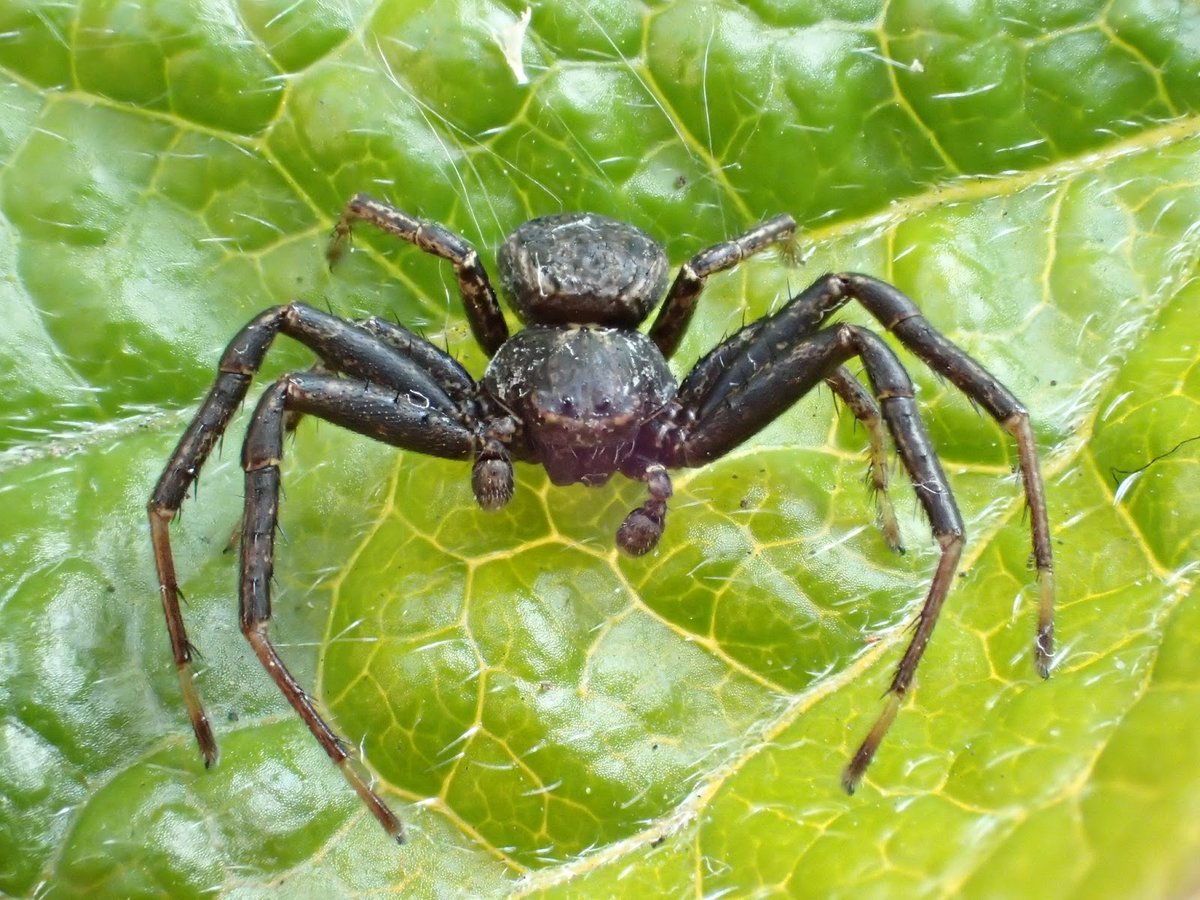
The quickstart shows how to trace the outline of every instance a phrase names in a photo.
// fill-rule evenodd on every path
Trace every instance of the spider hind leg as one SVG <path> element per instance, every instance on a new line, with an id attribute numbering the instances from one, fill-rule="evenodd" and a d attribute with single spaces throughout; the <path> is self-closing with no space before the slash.
<path id="1" fill-rule="evenodd" d="M 466 239 L 435 222 L 419 219 L 381 200 L 359 192 L 348 201 L 335 227 L 326 254 L 331 269 L 343 254 L 350 239 L 353 223 L 361 221 L 412 244 L 425 252 L 449 261 L 452 265 L 473 335 L 490 358 L 508 338 L 507 326 L 490 280 L 477 252 Z"/>
<path id="2" fill-rule="evenodd" d="M 344 777 L 389 834 L 402 843 L 405 835 L 399 819 L 359 773 L 345 745 L 317 711 L 309 697 L 288 670 L 267 634 L 271 615 L 271 587 L 281 485 L 280 468 L 287 417 L 291 410 L 313 415 L 390 444 L 431 455 L 465 459 L 473 449 L 473 433 L 446 414 L 420 406 L 394 389 L 317 373 L 300 373 L 283 376 L 264 394 L 255 411 L 244 442 L 242 463 L 245 471 L 245 513 L 241 545 L 240 618 L 242 631 L 265 669 Z"/>
<path id="3" fill-rule="evenodd" d="M 473 381 L 446 354 L 398 326 L 383 335 L 299 303 L 271 308 L 255 317 L 233 337 L 222 357 L 215 382 L 169 460 L 147 504 L 161 599 L 184 700 L 206 767 L 217 762 L 217 744 L 191 673 L 193 650 L 184 626 L 169 527 L 208 456 L 221 439 L 278 333 L 290 336 L 317 353 L 323 370 L 287 376 L 266 392 L 253 418 L 243 456 L 246 473 L 246 504 L 241 527 L 243 630 L 263 663 L 352 785 L 392 835 L 400 836 L 399 823 L 354 769 L 336 737 L 318 717 L 277 656 L 266 635 L 279 489 L 279 463 L 288 424 L 301 414 L 314 415 L 375 438 L 434 456 L 469 459 L 474 446 Z"/>

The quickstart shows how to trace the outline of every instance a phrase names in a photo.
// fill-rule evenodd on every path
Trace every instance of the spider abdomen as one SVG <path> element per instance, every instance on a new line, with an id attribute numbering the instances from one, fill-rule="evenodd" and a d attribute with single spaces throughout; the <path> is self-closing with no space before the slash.
<path id="1" fill-rule="evenodd" d="M 489 398 L 523 422 L 532 458 L 544 466 L 555 484 L 604 484 L 631 452 L 642 425 L 674 398 L 677 385 L 659 349 L 641 332 L 591 326 L 531 326 L 509 339 L 493 359 L 481 382 L 482 389 Z"/>
<path id="2" fill-rule="evenodd" d="M 540 217 L 524 223 L 509 236 L 497 254 L 502 286 L 517 314 L 528 324 L 591 324 L 635 328 L 661 299 L 667 283 L 667 259 L 663 248 L 646 233 L 632 225 L 593 213 L 567 213 Z"/>

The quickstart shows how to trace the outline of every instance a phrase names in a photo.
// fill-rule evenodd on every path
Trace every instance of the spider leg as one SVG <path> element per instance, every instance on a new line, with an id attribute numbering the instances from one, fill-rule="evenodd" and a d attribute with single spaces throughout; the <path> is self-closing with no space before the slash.
<path id="1" fill-rule="evenodd" d="M 710 275 L 733 267 L 743 260 L 775 243 L 787 240 L 793 236 L 796 225 L 791 216 L 781 215 L 764 222 L 736 237 L 701 250 L 682 266 L 666 297 L 650 331 L 649 336 L 667 359 L 675 352 L 692 318 L 696 304 L 705 282 Z"/>
<path id="2" fill-rule="evenodd" d="M 1035 664 L 1040 674 L 1047 678 L 1053 654 L 1053 561 L 1044 488 L 1037 458 L 1037 449 L 1028 413 L 1018 399 L 987 370 L 941 334 L 923 316 L 913 300 L 889 284 L 862 274 L 847 273 L 825 275 L 769 318 L 758 321 L 735 336 L 705 357 L 680 388 L 681 403 L 698 405 L 714 394 L 713 386 L 720 383 L 730 384 L 747 378 L 777 350 L 776 345 L 793 341 L 798 335 L 811 334 L 850 300 L 856 300 L 906 347 L 985 410 L 1015 439 L 1032 535 L 1033 557 L 1040 586 L 1039 618 L 1035 646 Z"/>
<path id="3" fill-rule="evenodd" d="M 486 510 L 495 510 L 504 506 L 511 499 L 514 488 L 514 474 L 509 446 L 518 428 L 515 418 L 503 415 L 496 417 L 487 417 L 478 435 L 477 450 L 472 476 L 473 491 L 480 506 Z M 442 385 L 449 396 L 475 417 L 478 413 L 473 379 L 455 359 L 412 331 L 400 325 L 375 317 L 357 324 L 415 360 Z"/>
<path id="4" fill-rule="evenodd" d="M 878 401 L 879 408 L 942 551 L 911 640 L 889 686 L 885 708 L 847 767 L 842 783 L 849 792 L 855 789 L 895 716 L 926 647 L 956 571 L 964 541 L 964 527 L 948 483 L 915 404 L 913 386 L 902 365 L 884 341 L 872 332 L 844 323 L 778 346 L 783 335 L 774 333 L 778 318 L 787 321 L 787 306 L 760 329 L 759 336 L 729 368 L 727 377 L 716 382 L 705 396 L 695 397 L 676 417 L 682 423 L 664 434 L 661 453 L 667 465 L 698 466 L 719 457 L 761 429 L 855 355 L 861 358 Z"/>
<path id="5" fill-rule="evenodd" d="M 870 393 L 845 367 L 838 367 L 825 381 L 867 430 L 869 439 L 869 466 L 868 475 L 877 506 L 879 524 L 889 548 L 898 553 L 906 552 L 901 543 L 898 523 L 888 490 L 888 474 L 884 426 L 879 408 Z"/>
<path id="6" fill-rule="evenodd" d="M 462 365 L 452 356 L 415 332 L 396 323 L 377 317 L 373 317 L 354 323 L 360 328 L 375 336 L 413 360 L 442 387 L 450 398 L 467 408 L 473 403 L 475 394 L 475 382 Z"/>
<path id="7" fill-rule="evenodd" d="M 348 201 L 335 227 L 326 255 L 332 268 L 347 247 L 354 221 L 365 221 L 386 232 L 413 244 L 423 251 L 451 262 L 453 267 L 473 335 L 490 358 L 508 338 L 507 326 L 487 273 L 475 249 L 464 238 L 436 223 L 418 219 L 384 202 L 360 192 Z"/>
<path id="8" fill-rule="evenodd" d="M 821 308 L 798 301 L 809 296 L 810 291 L 783 307 L 776 316 L 761 318 L 747 325 L 718 345 L 701 359 L 691 371 L 680 391 L 679 398 L 685 405 L 696 403 L 709 394 L 737 360 L 761 361 L 770 344 L 759 339 L 765 328 L 777 340 L 783 338 L 794 340 L 817 331 L 828 316 Z M 899 527 L 887 488 L 889 482 L 883 427 L 878 409 L 869 393 L 847 369 L 840 367 L 825 380 L 867 430 L 869 437 L 869 477 L 877 505 L 879 523 L 886 542 L 893 551 L 904 553 L 900 540 Z M 685 277 L 682 271 L 677 284 Z"/>
<path id="9" fill-rule="evenodd" d="M 895 552 L 904 553 L 898 523 L 888 489 L 889 479 L 884 428 L 878 407 L 870 394 L 844 366 L 839 366 L 825 381 L 867 430 L 869 439 L 869 478 L 877 509 L 878 522 L 886 543 Z M 761 329 L 770 319 L 760 319 L 743 328 L 706 355 L 689 374 L 679 396 L 684 405 L 694 404 L 709 393 L 735 360 L 754 343 Z M 812 333 L 813 329 L 794 335 L 793 339 Z"/>
<path id="10" fill-rule="evenodd" d="M 267 672 L 356 792 L 391 836 L 403 843 L 403 827 L 396 816 L 360 775 L 340 740 L 287 669 L 267 634 L 271 615 L 271 588 L 281 480 L 280 469 L 287 416 L 291 410 L 314 415 L 378 440 L 426 454 L 450 458 L 468 458 L 474 445 L 474 433 L 445 413 L 422 406 L 393 389 L 317 373 L 301 373 L 284 376 L 265 392 L 255 411 L 244 443 L 242 463 L 245 473 L 245 511 L 241 546 L 240 627 Z"/>
<path id="11" fill-rule="evenodd" d="M 418 334 L 398 324 L 376 317 L 372 317 L 352 322 L 355 327 L 373 335 L 414 362 L 442 388 L 448 397 L 465 410 L 474 411 L 475 382 L 467 371 L 449 354 Z M 294 431 L 303 415 L 292 410 L 288 419 L 288 432 Z M 326 372 L 331 371 L 320 362 L 308 369 L 313 372 Z"/>
<path id="12" fill-rule="evenodd" d="M 1028 413 L 1019 400 L 990 373 L 933 327 L 910 298 L 891 285 L 866 275 L 848 273 L 826 277 L 828 282 L 859 302 L 915 354 L 981 406 L 1014 437 L 1030 520 L 1034 561 L 1040 586 L 1039 618 L 1035 649 L 1035 663 L 1042 677 L 1048 677 L 1053 654 L 1053 611 L 1054 589 L 1052 549 L 1044 488 L 1037 457 L 1037 449 Z"/>
<path id="13" fill-rule="evenodd" d="M 469 419 L 469 411 L 463 410 L 439 383 L 450 376 L 425 371 L 418 360 L 404 354 L 356 326 L 308 306 L 297 303 L 270 309 L 253 318 L 231 341 L 221 359 L 216 380 L 172 454 L 149 499 L 148 514 L 161 598 L 184 701 L 206 766 L 211 766 L 217 759 L 216 742 L 192 677 L 192 649 L 186 634 L 179 603 L 180 596 L 168 529 L 202 466 L 239 407 L 275 336 L 282 332 L 313 349 L 327 368 L 347 373 L 370 383 L 392 386 L 392 393 L 404 392 L 437 413 Z M 455 386 L 455 392 L 469 392 L 474 384 L 464 371 Z"/>

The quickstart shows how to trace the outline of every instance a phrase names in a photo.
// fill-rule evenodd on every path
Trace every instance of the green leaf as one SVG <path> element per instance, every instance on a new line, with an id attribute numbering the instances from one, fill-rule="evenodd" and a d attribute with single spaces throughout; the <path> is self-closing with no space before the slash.
<path id="1" fill-rule="evenodd" d="M 17 3 L 0 8 L 0 294 L 7 334 L 0 344 L 0 485 L 6 589 L 0 592 L 0 890 L 13 895 L 353 894 L 744 895 L 752 893 L 1092 897 L 1184 895 L 1200 884 L 1200 601 L 1194 587 L 1200 544 L 1200 389 L 1195 311 L 1200 300 L 1200 14 L 1170 0 L 785 2 L 565 5 L 525 6 L 487 3 Z M 1036 593 L 1012 445 L 1003 431 L 906 354 L 970 533 L 967 555 L 912 691 L 858 794 L 843 795 L 838 774 L 875 716 L 937 558 L 927 527 L 900 473 L 893 488 L 909 555 L 886 551 L 863 486 L 865 436 L 825 393 L 813 395 L 723 461 L 678 475 L 666 537 L 648 558 L 620 557 L 611 536 L 644 487 L 558 488 L 524 465 L 512 504 L 492 515 L 474 506 L 467 466 L 394 451 L 309 420 L 288 446 L 272 636 L 292 670 L 350 744 L 360 746 L 410 833 L 405 848 L 389 842 L 275 688 L 239 634 L 232 532 L 240 514 L 239 417 L 172 531 L 203 694 L 223 751 L 219 767 L 204 771 L 186 721 L 158 603 L 143 506 L 235 330 L 264 307 L 298 297 L 349 317 L 390 314 L 483 372 L 445 264 L 360 228 L 354 253 L 328 273 L 322 249 L 344 201 L 361 189 L 462 232 L 484 256 L 526 217 L 588 208 L 634 222 L 663 240 L 675 262 L 776 212 L 789 211 L 805 226 L 796 260 L 769 253 L 712 280 L 673 367 L 681 376 L 708 348 L 827 270 L 871 271 L 914 295 L 930 318 L 1028 403 L 1043 456 L 1056 557 L 1060 651 L 1052 679 L 1039 680 L 1030 661 Z M 281 342 L 258 380 L 310 364 L 310 354 Z"/>

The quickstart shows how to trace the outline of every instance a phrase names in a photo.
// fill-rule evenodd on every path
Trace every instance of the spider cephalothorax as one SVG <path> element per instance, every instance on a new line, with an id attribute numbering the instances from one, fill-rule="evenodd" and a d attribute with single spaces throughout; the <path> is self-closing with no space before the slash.
<path id="1" fill-rule="evenodd" d="M 671 483 L 668 469 L 704 465 L 746 440 L 823 381 L 845 402 L 870 435 L 870 478 L 879 498 L 881 526 L 889 546 L 899 550 L 899 532 L 888 496 L 885 433 L 889 432 L 942 552 L 908 648 L 897 667 L 883 712 L 844 772 L 843 786 L 855 789 L 907 691 L 950 587 L 964 544 L 964 529 L 953 495 L 920 417 L 910 378 L 889 346 L 870 330 L 827 320 L 849 300 L 856 300 L 918 357 L 961 389 L 1015 437 L 1032 529 L 1034 558 L 1042 588 L 1035 656 L 1039 672 L 1047 675 L 1052 651 L 1052 558 L 1044 494 L 1028 415 L 1017 399 L 987 371 L 934 329 L 908 297 L 890 285 L 859 273 L 825 275 L 769 316 L 752 322 L 711 350 L 677 386 L 666 361 L 678 346 L 707 277 L 793 235 L 794 220 L 781 215 L 694 255 L 668 289 L 665 250 L 642 230 L 594 213 L 555 214 L 525 222 L 508 237 L 497 254 L 503 287 L 526 328 L 511 337 L 477 251 L 460 236 L 363 194 L 348 202 L 328 251 L 331 264 L 340 256 L 354 221 L 366 221 L 452 263 L 473 334 L 492 360 L 479 382 L 448 354 L 404 327 L 375 318 L 352 323 L 298 302 L 268 309 L 240 330 L 221 357 L 216 381 L 166 466 L 148 505 L 164 612 L 186 703 L 206 764 L 216 761 L 216 742 L 191 678 L 191 650 L 183 625 L 168 529 L 201 466 L 227 427 L 276 334 L 283 333 L 307 345 L 321 360 L 317 370 L 281 376 L 259 400 L 244 442 L 245 502 L 241 540 L 240 610 L 242 631 L 286 697 L 388 832 L 402 840 L 401 822 L 351 765 L 347 751 L 288 671 L 267 637 L 284 434 L 297 414 L 312 414 L 384 442 L 435 456 L 473 460 L 472 485 L 480 506 L 491 510 L 507 503 L 513 492 L 513 460 L 541 464 L 555 484 L 601 485 L 616 473 L 645 482 L 649 496 L 618 528 L 616 542 L 636 556 L 652 550 L 663 534 Z M 871 384 L 870 392 L 842 365 L 857 356 Z M 637 330 L 667 290 L 661 309 L 647 333 Z"/>

